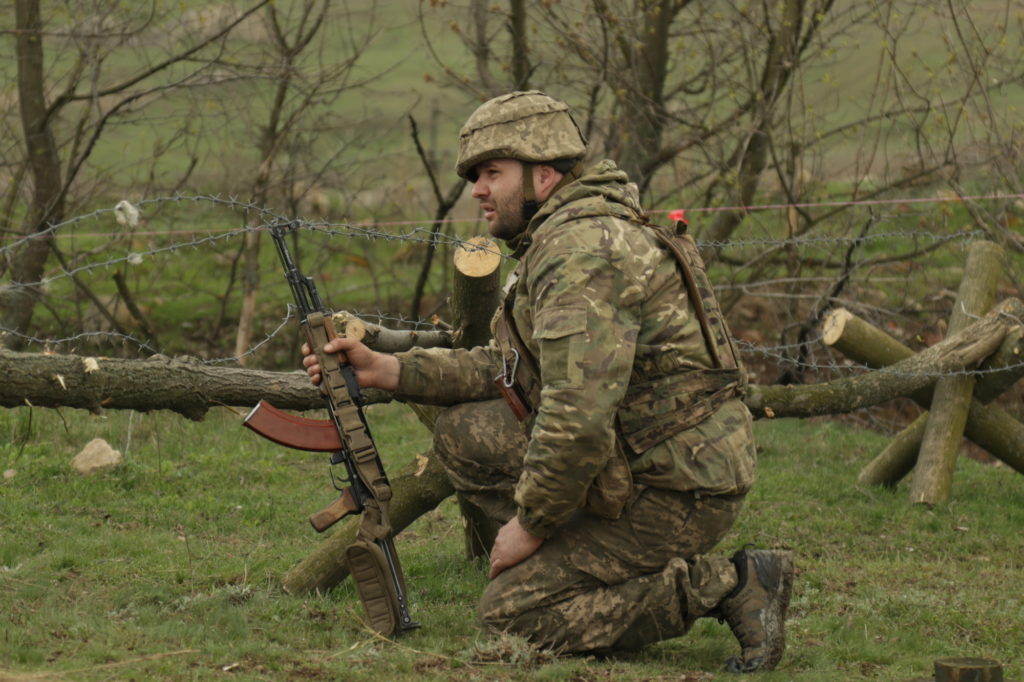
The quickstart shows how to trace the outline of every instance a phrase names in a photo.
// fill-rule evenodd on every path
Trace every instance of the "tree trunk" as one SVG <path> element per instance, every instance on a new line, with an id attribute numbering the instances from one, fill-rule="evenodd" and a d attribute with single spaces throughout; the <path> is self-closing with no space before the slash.
<path id="1" fill-rule="evenodd" d="M 244 245 L 241 258 L 242 262 L 242 303 L 240 310 L 235 343 L 235 358 L 243 366 L 252 340 L 257 297 L 260 281 L 259 259 L 260 251 L 260 233 L 254 228 L 244 234 Z M 267 199 L 265 195 L 257 199 Z"/>
<path id="2" fill-rule="evenodd" d="M 207 365 L 194 358 L 173 359 L 160 355 L 144 359 L 95 358 L 66 354 L 16 352 L 0 349 L 0 407 L 18 407 L 27 404 L 42 407 L 75 407 L 101 413 L 102 409 L 169 410 L 194 420 L 201 420 L 210 407 L 221 405 L 251 407 L 265 398 L 279 409 L 307 410 L 323 408 L 323 399 L 302 371 L 284 373 Z M 415 346 L 450 345 L 451 333 L 444 331 L 402 331 L 388 330 L 359 321 L 360 337 L 371 349 L 394 353 Z M 367 388 L 362 394 L 366 403 L 386 402 L 391 399 L 387 392 Z M 349 316 L 344 327 L 345 333 L 355 317 Z"/>
<path id="3" fill-rule="evenodd" d="M 882 452 L 859 473 L 858 482 L 863 484 L 893 486 L 913 469 L 918 457 L 928 418 L 926 414 L 922 414 L 894 437 Z"/>
<path id="4" fill-rule="evenodd" d="M 949 496 L 958 452 L 971 402 L 975 379 L 973 375 L 963 374 L 940 378 L 936 384 L 929 414 L 912 482 L 910 496 L 912 502 L 933 505 L 946 501 Z M 967 326 L 971 319 L 988 311 L 994 301 L 996 284 L 1003 267 L 1003 250 L 993 242 L 979 241 L 970 246 L 961 284 L 949 322 L 948 333 L 955 334 Z"/>
<path id="5" fill-rule="evenodd" d="M 935 382 L 935 376 L 971 367 L 995 351 L 1007 333 L 1008 323 L 998 315 L 1004 308 L 999 308 L 960 332 L 918 354 L 895 363 L 884 370 L 816 385 L 802 386 L 748 386 L 744 400 L 756 417 L 811 416 L 846 412 L 883 403 L 894 398 L 908 395 Z"/>
<path id="6" fill-rule="evenodd" d="M 1002 344 L 981 366 L 983 375 L 976 387 L 964 434 L 975 443 L 1020 472 L 1024 474 L 1024 425 L 996 405 L 986 405 L 1018 380 L 1024 373 L 1021 358 L 1024 354 L 1024 327 L 1018 323 L 1008 333 Z M 915 353 L 895 339 L 845 310 L 836 310 L 826 320 L 824 326 L 824 342 L 834 347 L 852 360 L 877 368 L 893 364 Z M 913 468 L 919 447 L 908 447 L 907 442 L 912 434 L 904 433 L 897 437 L 898 442 L 887 448 L 860 473 L 859 480 L 864 484 L 893 485 Z M 1009 299 L 996 306 L 1010 323 L 1024 317 L 1024 305 L 1018 299 Z M 932 393 L 930 388 L 924 388 L 908 396 L 926 409 L 931 403 Z M 910 426 L 923 434 L 924 421 L 922 417 L 920 424 Z"/>
<path id="7" fill-rule="evenodd" d="M 490 321 L 499 305 L 501 295 L 500 274 L 501 256 L 499 247 L 487 237 L 475 237 L 456 250 L 454 258 L 455 269 L 453 279 L 451 305 L 453 326 L 455 330 L 453 336 L 453 347 L 470 348 L 487 344 L 491 338 Z"/>
<path id="8" fill-rule="evenodd" d="M 455 347 L 468 348 L 487 344 L 491 338 L 490 321 L 501 302 L 500 272 L 501 258 L 499 247 L 487 237 L 476 237 L 458 248 L 454 257 L 455 268 L 453 280 L 451 307 L 453 316 Z M 466 555 L 469 559 L 488 556 L 493 545 L 499 526 L 475 505 L 459 495 L 459 504 L 464 520 L 464 534 Z"/>
<path id="9" fill-rule="evenodd" d="M 786 90 L 786 85 L 800 64 L 801 32 L 805 0 L 785 0 L 782 6 L 782 15 L 776 32 L 772 35 L 762 71 L 759 88 L 751 107 L 751 123 L 747 138 L 739 142 L 739 148 L 734 156 L 737 168 L 736 188 L 732 202 L 735 206 L 747 206 L 751 204 L 762 174 L 767 166 L 772 127 L 771 118 L 776 104 Z M 745 219 L 747 211 L 721 211 L 707 230 L 701 233 L 702 239 L 712 244 L 704 250 L 706 260 L 713 260 L 719 248 L 718 244 L 728 241 L 736 227 Z"/>
<path id="10" fill-rule="evenodd" d="M 623 140 L 615 156 L 622 168 L 644 193 L 647 189 L 655 168 L 655 162 L 661 150 L 663 133 L 667 119 L 665 108 L 664 93 L 669 51 L 669 28 L 676 12 L 674 0 L 650 0 L 636 4 L 643 15 L 640 19 L 641 35 L 621 41 L 625 64 L 620 76 L 622 81 L 614 91 L 622 93 L 617 102 L 622 111 L 614 128 L 623 132 Z"/>
<path id="11" fill-rule="evenodd" d="M 532 69 L 530 64 L 527 34 L 527 13 L 526 0 L 510 0 L 509 11 L 510 11 L 509 28 L 512 45 L 512 67 L 513 85 L 515 90 L 529 90 L 529 79 Z"/>
<path id="12" fill-rule="evenodd" d="M 17 250 L 11 268 L 11 283 L 0 290 L 0 331 L 10 331 L 15 333 L 4 335 L 5 346 L 18 350 L 25 345 L 22 335 L 27 332 L 35 306 L 42 294 L 37 284 L 42 280 L 53 234 L 46 231 L 50 223 L 63 219 L 64 205 L 62 172 L 52 128 L 52 117 L 45 100 L 44 87 L 45 77 L 39 0 L 15 0 L 15 49 L 17 57 L 17 85 L 21 120 L 33 182 L 33 188 L 24 233 L 27 238 Z"/>
<path id="13" fill-rule="evenodd" d="M 454 492 L 444 468 L 430 450 L 389 478 L 392 484 L 393 497 L 389 507 L 389 515 L 394 536 L 403 530 L 419 517 L 430 511 Z M 341 524 L 305 558 L 286 573 L 282 581 L 284 589 L 291 594 L 301 594 L 332 589 L 349 575 L 349 568 L 345 559 L 345 551 L 355 540 L 359 525 L 356 521 Z"/>
<path id="14" fill-rule="evenodd" d="M 145 360 L 98 358 L 70 355 L 26 353 L 0 349 L 0 406 L 75 407 L 98 413 L 105 409 L 170 410 L 192 420 L 201 420 L 210 407 L 221 405 L 251 407 L 266 398 L 280 409 L 305 410 L 323 408 L 323 398 L 303 372 L 274 372 L 205 365 L 193 358 L 173 359 L 158 355 Z M 368 392 L 375 402 L 383 401 L 384 392 Z"/>

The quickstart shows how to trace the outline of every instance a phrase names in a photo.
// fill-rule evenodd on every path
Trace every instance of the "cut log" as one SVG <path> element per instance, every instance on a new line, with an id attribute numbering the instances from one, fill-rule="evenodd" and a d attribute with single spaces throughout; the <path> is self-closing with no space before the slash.
<path id="1" fill-rule="evenodd" d="M 956 462 L 973 393 L 975 377 L 969 373 L 940 378 L 936 384 L 911 485 L 910 498 L 912 503 L 934 505 L 946 501 L 951 491 Z M 970 245 L 960 286 L 948 327 L 948 334 L 955 334 L 967 326 L 971 319 L 988 311 L 994 301 L 996 284 L 1003 269 L 1003 251 L 996 243 L 978 240 Z"/>
<path id="2" fill-rule="evenodd" d="M 393 495 L 389 508 L 390 521 L 395 536 L 421 516 L 430 511 L 454 492 L 443 467 L 432 452 L 428 451 L 390 477 Z M 338 584 L 349 575 L 349 568 L 345 558 L 345 551 L 355 540 L 359 525 L 357 516 L 344 521 L 306 557 L 287 572 L 282 581 L 283 588 L 292 595 L 329 590 Z"/>
<path id="3" fill-rule="evenodd" d="M 374 350 L 387 353 L 403 352 L 415 347 L 427 348 L 436 347 L 452 347 L 452 333 L 446 330 L 394 330 L 364 321 L 349 312 L 341 311 L 332 316 L 339 334 L 359 340 Z"/>
<path id="4" fill-rule="evenodd" d="M 864 484 L 894 486 L 913 469 L 916 464 L 927 422 L 927 414 L 918 416 L 910 425 L 894 436 L 890 442 L 859 474 L 858 482 Z"/>
<path id="5" fill-rule="evenodd" d="M 960 657 L 958 658 L 942 658 L 934 661 L 935 682 L 1003 682 L 1003 670 L 1001 664 L 991 659 L 968 657 Z"/>
<path id="6" fill-rule="evenodd" d="M 491 339 L 490 321 L 500 302 L 500 273 L 501 257 L 499 247 L 487 237 L 475 237 L 456 249 L 454 257 L 455 273 L 454 271 L 451 303 L 453 332 L 453 348 L 469 348 L 486 345 Z"/>
<path id="7" fill-rule="evenodd" d="M 1000 346 L 979 368 L 981 378 L 977 385 L 965 428 L 965 436 L 1019 472 L 1024 473 L 1024 425 L 996 405 L 985 405 L 1003 392 L 1024 375 L 1024 324 L 1024 304 L 1018 299 L 1009 299 L 1000 303 L 991 313 L 1013 325 Z M 913 351 L 883 331 L 845 310 L 832 311 L 823 326 L 825 341 L 850 359 L 873 368 L 880 368 L 913 356 Z M 891 448 L 887 448 L 860 473 L 859 481 L 866 484 L 892 485 L 913 468 L 919 448 L 910 447 L 909 434 L 900 434 Z M 929 386 L 908 395 L 926 409 L 931 403 L 932 391 Z M 918 425 L 909 426 L 923 434 L 924 420 Z"/>
<path id="8" fill-rule="evenodd" d="M 905 358 L 878 371 L 810 386 L 748 386 L 743 399 L 756 417 L 813 416 L 848 412 L 865 407 L 876 405 L 898 397 L 909 395 L 934 383 L 938 376 L 974 366 L 997 349 L 1008 331 L 1008 323 L 996 312 L 992 313 L 972 323 L 962 331 L 912 357 Z"/>
<path id="9" fill-rule="evenodd" d="M 470 348 L 487 344 L 491 338 L 490 322 L 501 301 L 500 277 L 501 253 L 496 243 L 484 236 L 478 236 L 459 246 L 454 255 L 454 271 L 451 305 L 454 330 L 453 346 L 457 348 Z M 483 557 L 488 556 L 499 527 L 477 507 L 459 495 L 459 504 L 464 520 L 465 548 L 467 558 Z"/>

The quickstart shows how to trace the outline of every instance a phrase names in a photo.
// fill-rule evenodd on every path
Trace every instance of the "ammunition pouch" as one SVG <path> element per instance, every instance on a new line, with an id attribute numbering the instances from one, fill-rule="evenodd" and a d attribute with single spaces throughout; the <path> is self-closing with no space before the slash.
<path id="1" fill-rule="evenodd" d="M 738 396 L 742 384 L 739 370 L 691 370 L 683 373 L 660 377 L 630 386 L 617 414 L 620 436 L 634 453 L 641 453 L 677 434 L 695 426 L 712 414 L 725 402 Z"/>

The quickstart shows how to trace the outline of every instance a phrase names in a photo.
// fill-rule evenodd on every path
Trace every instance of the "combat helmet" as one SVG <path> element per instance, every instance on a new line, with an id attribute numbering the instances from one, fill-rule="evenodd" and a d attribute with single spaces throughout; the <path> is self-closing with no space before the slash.
<path id="1" fill-rule="evenodd" d="M 456 171 L 458 175 L 475 182 L 473 168 L 483 161 L 500 158 L 514 159 L 527 163 L 556 163 L 571 169 L 586 153 L 586 140 L 569 111 L 568 105 L 537 90 L 513 92 L 496 97 L 482 104 L 469 118 L 460 131 Z"/>

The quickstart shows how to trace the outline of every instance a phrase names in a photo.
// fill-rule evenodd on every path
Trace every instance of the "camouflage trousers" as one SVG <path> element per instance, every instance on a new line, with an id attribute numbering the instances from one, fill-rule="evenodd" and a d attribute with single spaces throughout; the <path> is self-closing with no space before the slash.
<path id="1" fill-rule="evenodd" d="M 736 585 L 735 569 L 726 557 L 705 556 L 731 528 L 743 502 L 743 496 L 709 496 L 639 486 L 621 518 L 611 521 L 581 511 L 525 561 L 504 571 L 485 588 L 478 609 L 485 628 L 521 635 L 538 646 L 566 653 L 636 648 L 686 633 L 698 618 L 708 615 Z M 462 404 L 444 410 L 435 427 L 435 451 L 445 465 L 456 490 L 498 522 L 505 523 L 517 513 L 513 495 L 527 443 L 522 430 L 502 400 Z"/>

